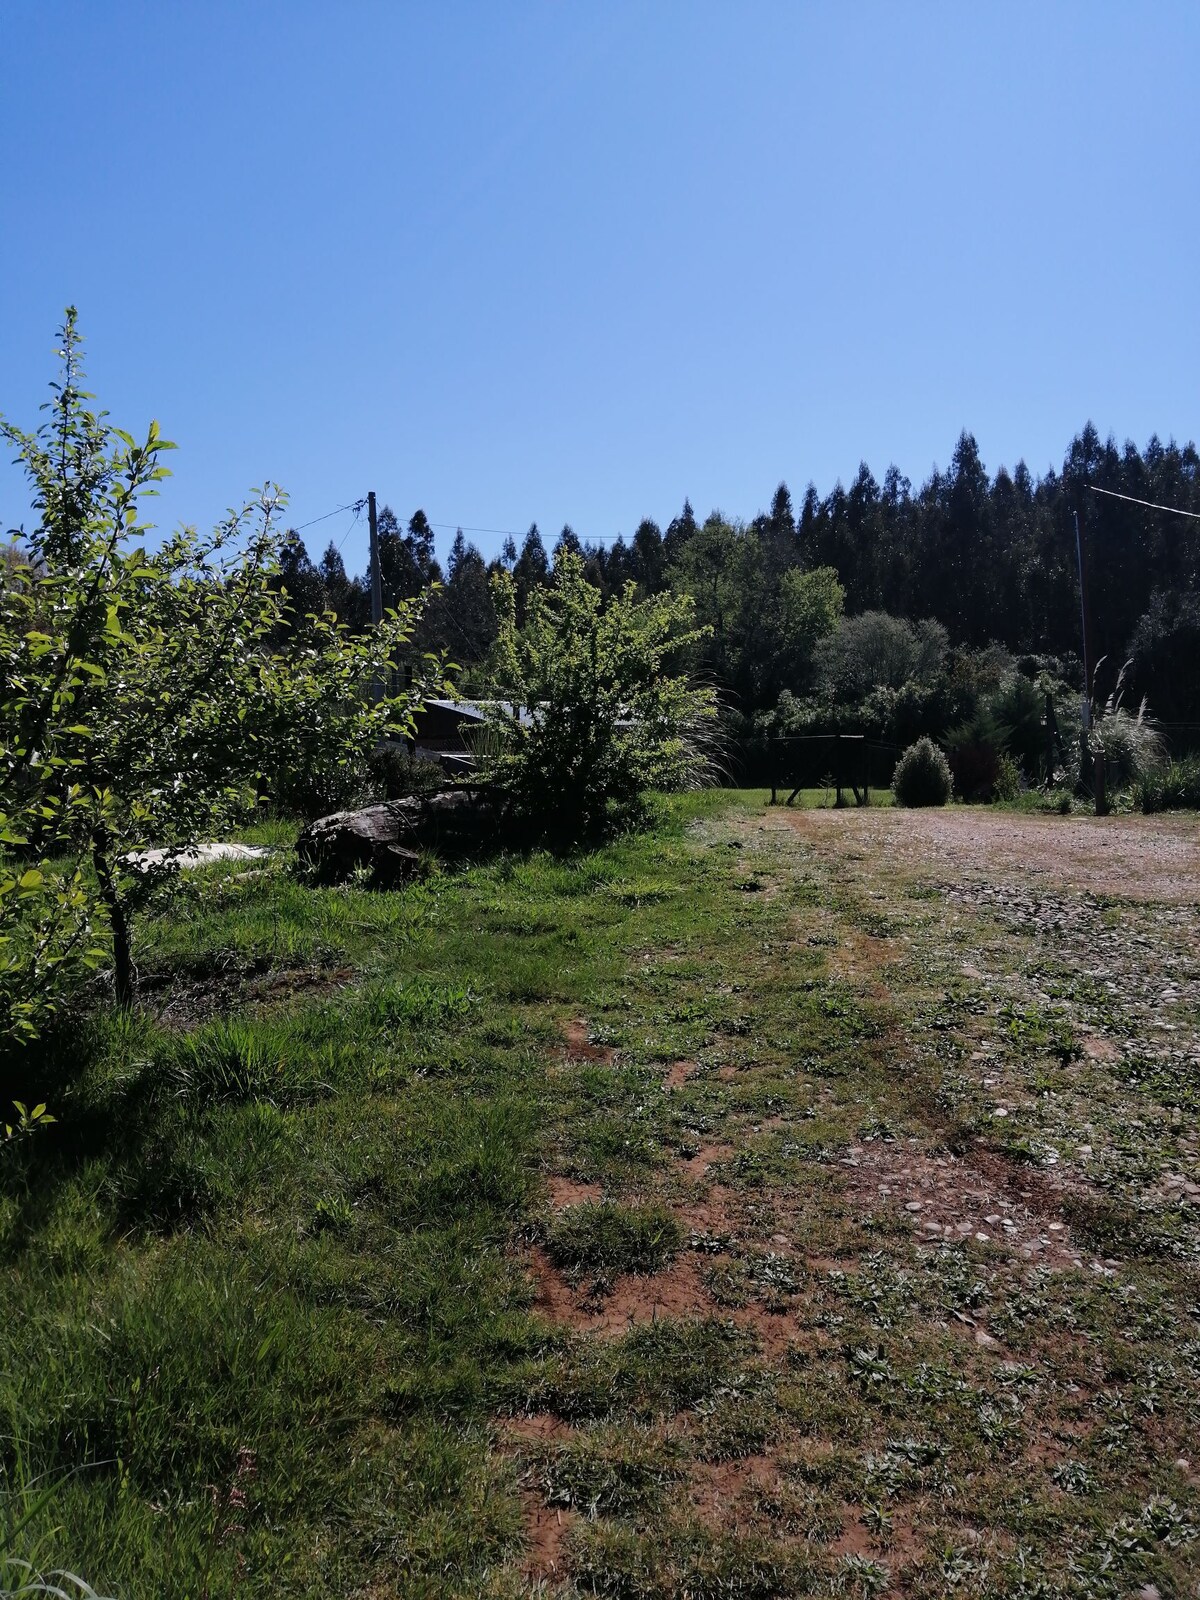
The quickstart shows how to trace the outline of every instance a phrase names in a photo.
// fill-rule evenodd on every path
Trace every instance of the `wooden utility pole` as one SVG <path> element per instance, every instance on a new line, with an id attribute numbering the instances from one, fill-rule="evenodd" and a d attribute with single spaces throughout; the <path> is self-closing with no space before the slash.
<path id="1" fill-rule="evenodd" d="M 371 616 L 372 625 L 377 626 L 383 621 L 382 581 L 378 537 L 376 493 L 369 490 L 368 497 Z M 372 701 L 377 703 L 383 696 L 383 683 L 378 673 L 372 677 L 370 689 Z"/>
<path id="2" fill-rule="evenodd" d="M 377 512 L 376 493 L 370 490 L 367 497 L 368 507 L 370 545 L 371 617 L 372 623 L 379 624 L 383 618 L 382 583 L 378 539 Z"/>

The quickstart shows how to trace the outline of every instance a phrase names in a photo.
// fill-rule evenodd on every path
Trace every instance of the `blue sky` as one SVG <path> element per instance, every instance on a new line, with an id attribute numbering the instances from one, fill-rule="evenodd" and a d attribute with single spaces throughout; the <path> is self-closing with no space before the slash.
<path id="1" fill-rule="evenodd" d="M 0 410 L 28 425 L 53 375 L 54 333 L 67 302 L 79 305 L 91 384 L 118 423 L 135 431 L 153 416 L 180 446 L 157 516 L 208 525 L 264 477 L 284 484 L 299 524 L 375 489 L 405 517 L 419 504 L 434 523 L 555 533 L 568 520 L 585 539 L 628 535 L 645 514 L 666 523 L 683 502 L 752 517 L 783 477 L 798 501 L 809 479 L 824 493 L 866 459 L 879 478 L 892 460 L 918 484 L 970 427 L 991 470 L 1024 456 L 1036 472 L 1054 464 L 1087 418 L 1119 439 L 1199 435 L 1200 97 L 1200 8 L 1192 4 L 773 4 L 763 0 L 517 0 L 415 4 L 8 0 L 0 14 Z M 345 532 L 348 565 L 362 568 L 366 535 L 343 515 L 307 532 L 313 554 Z M 28 518 L 21 479 L 0 467 L 3 526 Z M 474 535 L 487 555 L 500 537 Z"/>

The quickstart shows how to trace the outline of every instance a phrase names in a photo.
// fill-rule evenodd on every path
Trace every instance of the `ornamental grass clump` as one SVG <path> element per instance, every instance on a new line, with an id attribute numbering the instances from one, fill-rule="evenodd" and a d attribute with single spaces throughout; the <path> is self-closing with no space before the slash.
<path id="1" fill-rule="evenodd" d="M 897 804 L 907 807 L 942 806 L 949 802 L 952 792 L 952 777 L 946 755 L 927 737 L 922 737 L 904 751 L 893 774 L 892 791 Z"/>
<path id="2" fill-rule="evenodd" d="M 1165 810 L 1180 809 L 1200 809 L 1200 757 L 1189 756 L 1142 775 L 1137 786 L 1137 798 L 1143 811 L 1148 814 Z"/>

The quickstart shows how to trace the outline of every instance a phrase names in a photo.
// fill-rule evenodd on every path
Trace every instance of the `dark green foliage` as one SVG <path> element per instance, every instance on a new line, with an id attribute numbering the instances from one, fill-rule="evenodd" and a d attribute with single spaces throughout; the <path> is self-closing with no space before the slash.
<path id="1" fill-rule="evenodd" d="M 1038 775 L 1050 776 L 1044 773 L 1046 746 L 1045 714 L 1046 690 L 1019 671 L 1012 676 L 991 701 L 990 712 L 1001 738 L 1003 749 L 1031 780 Z"/>
<path id="2" fill-rule="evenodd" d="M 1195 542 L 1178 536 L 1175 518 L 1090 493 L 1090 483 L 1186 510 L 1200 510 L 1200 461 L 1194 446 L 1150 440 L 1144 451 L 1102 440 L 1089 424 L 1069 447 L 1061 470 L 1035 480 L 1023 462 L 990 478 L 971 434 L 959 438 L 948 466 L 916 489 L 893 465 L 879 482 L 864 462 L 848 489 L 837 484 L 823 499 L 810 484 L 797 514 L 785 483 L 775 489 L 769 508 L 746 521 L 714 511 L 701 523 L 688 502 L 665 530 L 646 518 L 631 539 L 591 544 L 567 529 L 556 546 L 580 552 L 587 578 L 607 602 L 632 581 L 641 595 L 688 593 L 710 635 L 690 652 L 689 666 L 729 695 L 728 726 L 754 776 L 761 776 L 762 751 L 748 740 L 786 691 L 799 699 L 809 732 L 854 731 L 902 748 L 923 734 L 939 740 L 983 707 L 1000 723 L 1001 745 L 1028 784 L 1051 782 L 1066 766 L 1048 745 L 1043 720 L 1048 687 L 1064 723 L 1073 722 L 1082 680 L 1072 513 L 1080 509 L 1089 585 L 1092 658 L 1131 659 L 1128 692 L 1177 727 L 1175 746 L 1183 752 L 1200 742 L 1200 569 Z M 459 535 L 451 548 L 446 587 L 433 595 L 401 666 L 411 672 L 424 650 L 439 651 L 464 667 L 473 693 L 494 693 L 496 621 L 488 579 L 503 570 L 513 578 L 517 622 L 524 626 L 531 596 L 550 579 L 550 559 L 535 524 L 519 548 L 512 538 L 490 564 Z M 365 579 L 348 579 L 334 550 L 314 569 L 298 540 L 285 561 L 297 611 L 324 606 L 360 627 L 368 614 Z M 418 511 L 406 531 L 384 512 L 385 589 L 409 594 L 420 575 L 437 576 L 427 523 Z M 829 573 L 845 621 L 829 634 L 827 596 L 811 593 L 820 573 Z M 966 788 L 983 793 L 996 788 L 987 773 L 970 775 Z"/>
<path id="3" fill-rule="evenodd" d="M 370 789 L 376 797 L 388 800 L 394 800 L 432 793 L 446 787 L 446 779 L 439 765 L 434 761 L 413 755 L 404 743 L 391 742 L 380 745 L 370 756 L 367 765 Z"/>
<path id="4" fill-rule="evenodd" d="M 423 510 L 418 509 L 410 519 L 407 530 L 402 533 L 399 521 L 389 505 L 379 511 L 377 520 L 380 564 L 384 606 L 386 610 L 420 594 L 432 584 L 441 580 L 441 571 L 434 557 L 434 535 Z"/>
<path id="5" fill-rule="evenodd" d="M 445 650 L 457 663 L 477 665 L 485 660 L 496 638 L 498 627 L 487 566 L 475 545 L 467 542 L 460 528 L 451 546 L 445 585 L 432 593 L 419 630 L 420 641 L 425 648 Z"/>
<path id="6" fill-rule="evenodd" d="M 987 706 L 980 706 L 971 717 L 948 732 L 945 741 L 954 790 L 965 801 L 991 801 L 996 797 L 1005 745 L 1004 733 L 997 719 Z"/>
<path id="7" fill-rule="evenodd" d="M 1128 645 L 1136 693 L 1146 696 L 1158 715 L 1170 721 L 1200 721 L 1200 587 L 1189 592 L 1156 590 L 1145 613 L 1139 618 Z M 1191 728 L 1193 744 L 1200 728 Z M 1190 543 L 1195 544 L 1197 538 L 1193 533 Z"/>
<path id="8" fill-rule="evenodd" d="M 1078 586 L 1072 513 L 1080 511 L 1088 578 L 1092 657 L 1131 658 L 1130 693 L 1168 721 L 1197 725 L 1179 732 L 1182 750 L 1200 736 L 1200 558 L 1175 517 L 1091 493 L 1090 484 L 1193 512 L 1200 510 L 1200 460 L 1194 446 L 1150 440 L 1144 450 L 1102 439 L 1090 424 L 1071 442 L 1060 470 L 1036 480 L 1022 461 L 989 477 L 973 436 L 961 434 L 948 464 L 917 488 L 893 466 L 878 481 L 864 462 L 848 488 L 838 484 L 822 498 L 810 484 L 797 513 L 785 483 L 775 489 L 768 508 L 744 520 L 714 511 L 701 522 L 689 502 L 665 529 L 645 518 L 631 538 L 589 543 L 568 530 L 563 548 L 579 549 L 588 579 L 607 600 L 632 581 L 643 595 L 687 592 L 713 632 L 692 663 L 733 696 L 746 722 L 776 704 L 782 690 L 811 697 L 816 731 L 864 731 L 902 746 L 924 733 L 939 739 L 991 695 L 1007 749 L 1029 783 L 1046 781 L 1040 673 L 1045 667 L 1080 695 Z M 513 576 L 518 621 L 523 624 L 530 595 L 550 578 L 550 559 L 536 526 L 489 563 L 460 537 L 451 548 L 445 589 L 430 600 L 413 649 L 442 651 L 485 683 L 497 627 L 486 578 L 502 569 Z M 297 611 L 328 609 L 358 627 L 369 613 L 366 580 L 348 578 L 334 549 L 315 568 L 297 540 L 284 565 Z M 406 528 L 386 508 L 380 519 L 387 596 L 409 594 L 437 574 L 428 522 L 418 511 Z M 815 673 L 810 618 L 796 587 L 822 568 L 836 575 L 849 625 L 842 641 L 824 650 Z M 933 618 L 947 659 L 940 675 L 914 660 L 911 640 Z M 983 681 L 975 668 L 995 646 L 1023 657 L 1021 674 Z"/>
<path id="9" fill-rule="evenodd" d="M 682 1228 L 673 1214 L 661 1205 L 629 1206 L 600 1202 L 571 1206 L 557 1218 L 548 1235 L 547 1248 L 552 1260 L 566 1271 L 610 1275 L 626 1272 L 652 1273 L 661 1269 L 676 1253 L 682 1240 Z"/>
<path id="10" fill-rule="evenodd" d="M 952 780 L 950 768 L 944 753 L 926 737 L 911 745 L 902 755 L 894 773 L 892 787 L 897 803 L 908 807 L 939 806 L 947 804 L 952 794 Z"/>

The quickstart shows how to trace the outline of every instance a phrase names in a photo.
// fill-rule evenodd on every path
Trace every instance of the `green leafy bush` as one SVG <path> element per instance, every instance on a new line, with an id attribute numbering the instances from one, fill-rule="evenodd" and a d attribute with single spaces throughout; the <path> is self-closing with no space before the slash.
<path id="1" fill-rule="evenodd" d="M 1011 755 L 1004 753 L 999 758 L 997 773 L 994 785 L 994 799 L 1001 801 L 1013 801 L 1021 794 L 1022 776 L 1020 767 Z"/>
<path id="2" fill-rule="evenodd" d="M 709 631 L 695 626 L 692 597 L 660 595 L 641 601 L 632 582 L 605 603 L 599 589 L 588 581 L 582 559 L 565 547 L 556 554 L 551 582 L 529 594 L 524 624 L 519 623 L 512 575 L 502 572 L 494 579 L 500 628 L 497 646 L 498 677 L 506 698 L 491 705 L 486 739 L 475 746 L 484 773 L 531 831 L 573 838 L 595 834 L 633 814 L 647 791 L 695 788 L 705 781 L 711 768 L 717 705 L 713 689 L 694 685 L 674 664 Z"/>
<path id="3" fill-rule="evenodd" d="M 390 801 L 431 794 L 445 788 L 447 779 L 438 762 L 411 753 L 405 743 L 387 742 L 381 744 L 370 757 L 367 764 L 371 789 L 385 800 Z"/>
<path id="4" fill-rule="evenodd" d="M 949 802 L 952 791 L 952 779 L 949 764 L 945 755 L 928 737 L 923 737 L 910 746 L 902 755 L 893 774 L 892 790 L 897 804 L 908 807 L 941 806 Z"/>
<path id="5" fill-rule="evenodd" d="M 951 730 L 946 736 L 947 758 L 955 788 L 962 799 L 972 802 L 989 802 L 996 797 L 1001 774 L 1001 763 L 1004 758 L 1004 736 L 996 719 L 986 706 L 979 706 L 971 716 Z"/>

